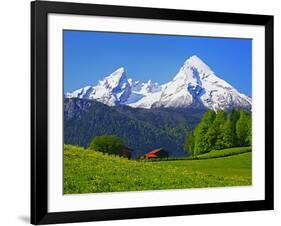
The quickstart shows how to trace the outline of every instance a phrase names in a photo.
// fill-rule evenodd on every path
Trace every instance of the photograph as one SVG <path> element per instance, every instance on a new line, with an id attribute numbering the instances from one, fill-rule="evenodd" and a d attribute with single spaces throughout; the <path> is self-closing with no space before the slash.
<path id="1" fill-rule="evenodd" d="M 238 186 L 251 186 L 252 182 L 252 63 L 252 39 L 170 35 L 64 30 L 63 35 L 64 115 L 63 127 L 64 131 L 64 194 L 70 194 L 178 189 Z"/>
<path id="2" fill-rule="evenodd" d="M 136 6 L 66 2 L 32 1 L 31 6 L 30 69 L 30 223 L 35 224 L 50 224 L 149 218 L 162 218 L 179 216 L 274 210 L 274 15 L 252 13 L 244 11 L 229 12 L 225 9 L 216 12 L 203 9 L 191 9 L 187 7 L 159 7 L 150 5 Z"/>

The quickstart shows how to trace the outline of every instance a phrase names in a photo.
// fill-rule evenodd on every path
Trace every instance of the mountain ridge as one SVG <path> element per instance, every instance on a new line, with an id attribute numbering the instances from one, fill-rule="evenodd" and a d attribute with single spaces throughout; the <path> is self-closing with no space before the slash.
<path id="1" fill-rule="evenodd" d="M 230 110 L 234 108 L 244 108 L 250 110 L 252 101 L 250 97 L 240 92 L 224 80 L 218 77 L 212 69 L 195 54 L 185 61 L 183 65 L 171 81 L 160 85 L 156 82 L 149 81 L 147 82 L 134 81 L 133 79 L 127 77 L 124 66 L 119 68 L 111 74 L 98 82 L 97 86 L 87 86 L 66 94 L 66 98 L 77 98 L 95 100 L 109 106 L 126 105 L 135 108 L 144 108 L 148 109 L 153 108 L 190 108 L 188 107 L 205 108 L 215 110 Z"/>

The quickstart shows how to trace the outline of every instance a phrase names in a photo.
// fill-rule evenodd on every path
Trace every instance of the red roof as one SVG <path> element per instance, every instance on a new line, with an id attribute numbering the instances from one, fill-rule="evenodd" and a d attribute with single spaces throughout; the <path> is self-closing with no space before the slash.
<path id="1" fill-rule="evenodd" d="M 163 149 L 159 148 L 161 149 L 157 149 L 150 151 L 146 154 L 144 156 L 148 158 L 156 158 L 157 157 L 157 153 L 158 153 Z"/>
<path id="2" fill-rule="evenodd" d="M 160 149 L 156 149 L 154 150 L 150 151 L 146 154 L 156 154 L 162 150 Z"/>

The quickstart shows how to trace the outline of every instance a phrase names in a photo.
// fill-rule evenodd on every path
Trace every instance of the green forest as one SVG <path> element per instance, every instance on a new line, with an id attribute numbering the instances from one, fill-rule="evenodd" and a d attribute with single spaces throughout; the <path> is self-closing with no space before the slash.
<path id="1" fill-rule="evenodd" d="M 144 155 L 147 151 L 162 147 L 169 151 L 170 156 L 179 157 L 187 156 L 183 148 L 186 135 L 195 128 L 200 121 L 205 111 L 201 109 L 146 109 L 131 108 L 126 106 L 108 106 L 95 101 L 80 99 L 64 99 L 64 143 L 80 146 L 87 148 L 95 137 L 106 135 L 115 135 L 122 139 L 125 146 L 133 149 L 132 154 L 133 158 Z"/>
<path id="2" fill-rule="evenodd" d="M 206 112 L 203 116 L 200 122 L 196 127 L 193 132 L 189 133 L 185 140 L 184 149 L 188 152 L 193 156 L 195 156 L 215 150 L 220 150 L 222 149 L 234 147 L 251 146 L 252 140 L 252 120 L 251 113 L 245 110 L 237 110 L 235 109 L 227 113 L 221 110 L 216 112 L 211 110 Z"/>

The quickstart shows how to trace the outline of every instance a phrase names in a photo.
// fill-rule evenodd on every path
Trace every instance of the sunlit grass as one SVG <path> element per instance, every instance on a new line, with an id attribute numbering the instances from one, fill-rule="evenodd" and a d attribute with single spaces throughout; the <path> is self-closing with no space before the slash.
<path id="1" fill-rule="evenodd" d="M 116 156 L 108 155 L 74 146 L 65 145 L 64 149 L 64 193 L 68 194 L 106 192 L 134 191 L 149 190 L 171 189 L 213 187 L 234 186 L 251 185 L 251 152 L 220 158 L 216 158 L 201 160 L 154 161 L 141 161 L 129 160 Z"/>

